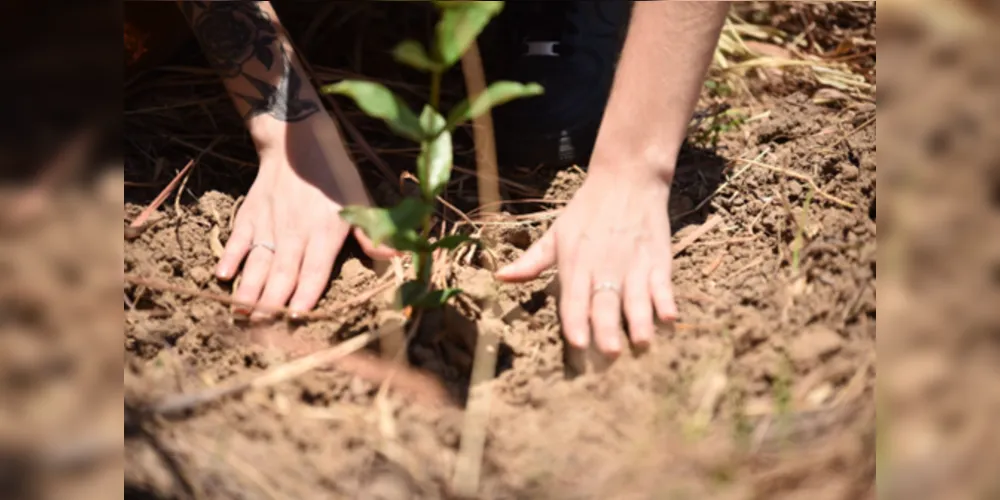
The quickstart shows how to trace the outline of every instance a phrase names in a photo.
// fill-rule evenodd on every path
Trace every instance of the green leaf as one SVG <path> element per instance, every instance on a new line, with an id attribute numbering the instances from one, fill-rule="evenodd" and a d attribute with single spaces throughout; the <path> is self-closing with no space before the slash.
<path id="1" fill-rule="evenodd" d="M 451 130 L 464 121 L 473 119 L 500 105 L 519 98 L 539 95 L 544 92 L 543 87 L 536 83 L 523 84 L 518 82 L 506 81 L 499 81 L 492 84 L 483 92 L 470 101 L 466 98 L 449 111 L 446 129 Z"/>
<path id="2" fill-rule="evenodd" d="M 401 309 L 408 306 L 414 306 L 427 293 L 426 286 L 422 281 L 411 280 L 403 283 L 397 291 L 396 304 L 397 309 Z"/>
<path id="3" fill-rule="evenodd" d="M 396 206 L 389 209 L 373 207 L 357 206 L 349 206 L 342 209 L 340 215 L 347 222 L 362 229 L 375 245 L 387 243 L 398 250 L 419 251 L 429 247 L 428 243 L 419 236 L 416 231 L 423 223 L 424 219 L 432 213 L 433 207 L 416 198 L 405 198 Z"/>
<path id="4" fill-rule="evenodd" d="M 431 72 L 441 71 L 440 64 L 433 60 L 420 42 L 413 40 L 406 40 L 397 45 L 393 51 L 393 55 L 395 60 L 419 70 Z"/>
<path id="5" fill-rule="evenodd" d="M 452 250 L 467 242 L 474 242 L 478 241 L 467 235 L 461 234 L 453 234 L 440 239 L 431 245 L 432 249 L 442 248 Z"/>
<path id="6" fill-rule="evenodd" d="M 420 124 L 426 137 L 435 137 L 429 142 L 422 142 L 420 155 L 417 160 L 417 172 L 425 199 L 432 200 L 443 190 L 449 180 L 453 161 L 452 140 L 450 132 L 444 129 L 445 125 L 445 119 L 429 105 L 424 107 L 423 111 L 420 117 Z"/>
<path id="7" fill-rule="evenodd" d="M 457 62 L 493 17 L 503 9 L 503 1 L 436 1 L 435 5 L 442 10 L 440 19 L 436 28 L 436 54 L 437 60 L 445 69 Z"/>
<path id="8" fill-rule="evenodd" d="M 404 101 L 383 85 L 373 82 L 350 80 L 345 80 L 335 84 L 327 85 L 321 88 L 322 92 L 342 95 L 352 98 L 359 107 L 368 115 L 383 120 L 397 135 L 419 142 L 423 137 L 419 119 Z"/>
<path id="9" fill-rule="evenodd" d="M 424 252 L 432 249 L 429 242 L 419 234 L 416 230 L 408 229 L 397 233 L 389 238 L 388 245 L 396 250 L 414 252 Z"/>

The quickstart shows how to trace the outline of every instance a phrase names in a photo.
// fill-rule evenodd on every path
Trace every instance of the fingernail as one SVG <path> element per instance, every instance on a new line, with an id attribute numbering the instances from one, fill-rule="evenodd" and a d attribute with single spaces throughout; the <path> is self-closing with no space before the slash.
<path id="1" fill-rule="evenodd" d="M 272 315 L 268 313 L 260 311 L 255 311 L 250 318 L 252 322 L 264 322 L 272 319 Z"/>
<path id="2" fill-rule="evenodd" d="M 677 320 L 678 315 L 673 313 L 669 313 L 667 314 L 663 314 L 659 315 L 659 319 L 663 322 L 666 323 L 673 322 Z"/>
<path id="3" fill-rule="evenodd" d="M 603 354 L 608 361 L 614 361 L 620 356 L 621 352 L 620 348 L 614 348 L 616 349 L 604 351 Z"/>
<path id="4" fill-rule="evenodd" d="M 620 354 L 621 350 L 621 345 L 620 338 L 615 337 L 615 338 L 608 339 L 608 343 L 605 347 L 604 353 L 607 357 L 612 358 L 616 358 Z"/>

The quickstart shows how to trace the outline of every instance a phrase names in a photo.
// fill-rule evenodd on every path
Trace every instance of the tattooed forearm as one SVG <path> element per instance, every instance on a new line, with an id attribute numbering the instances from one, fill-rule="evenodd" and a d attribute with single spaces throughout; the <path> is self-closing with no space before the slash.
<path id="1" fill-rule="evenodd" d="M 302 96 L 302 77 L 293 66 L 280 38 L 273 20 L 256 2 L 238 1 L 181 1 L 180 5 L 212 66 L 218 70 L 236 97 L 246 105 L 245 119 L 265 114 L 286 122 L 300 121 L 320 111 L 318 103 Z"/>

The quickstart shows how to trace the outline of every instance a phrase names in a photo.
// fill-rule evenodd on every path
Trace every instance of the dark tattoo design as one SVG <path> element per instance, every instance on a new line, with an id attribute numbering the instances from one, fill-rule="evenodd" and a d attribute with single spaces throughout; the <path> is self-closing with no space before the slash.
<path id="1" fill-rule="evenodd" d="M 244 116 L 245 120 L 265 113 L 285 122 L 300 121 L 320 111 L 320 106 L 311 100 L 301 98 L 302 79 L 292 66 L 290 57 L 279 42 L 276 55 L 272 46 L 278 38 L 278 32 L 268 15 L 260 9 L 256 2 L 240 1 L 182 1 L 181 7 L 212 66 L 218 70 L 223 78 L 236 78 L 242 76 L 259 92 L 260 96 L 236 94 L 251 107 Z M 244 71 L 244 66 L 248 61 L 257 60 L 269 71 L 277 65 L 280 71 L 276 85 L 255 77 Z"/>
<path id="2" fill-rule="evenodd" d="M 319 110 L 317 104 L 309 100 L 288 97 L 298 95 L 302 85 L 301 77 L 291 67 L 286 67 L 283 74 L 287 75 L 287 78 L 282 78 L 276 86 L 248 74 L 244 75 L 263 97 L 257 97 L 240 94 L 236 94 L 250 106 L 245 118 L 250 118 L 263 114 L 269 114 L 282 121 L 292 122 L 300 120 L 311 115 Z M 283 59 L 286 63 L 288 59 Z"/>

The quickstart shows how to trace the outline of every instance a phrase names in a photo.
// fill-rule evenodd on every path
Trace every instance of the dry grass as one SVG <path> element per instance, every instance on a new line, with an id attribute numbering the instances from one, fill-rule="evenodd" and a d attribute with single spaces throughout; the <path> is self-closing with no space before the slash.
<path id="1" fill-rule="evenodd" d="M 778 85 L 790 74 L 797 85 L 810 84 L 816 88 L 814 99 L 817 103 L 861 101 L 873 103 L 875 90 L 874 77 L 874 38 L 868 36 L 867 28 L 859 28 L 857 33 L 840 38 L 840 42 L 833 50 L 826 50 L 821 41 L 810 35 L 819 33 L 817 25 L 827 13 L 820 10 L 829 7 L 817 2 L 799 2 L 794 8 L 781 7 L 779 12 L 793 18 L 794 22 L 790 23 L 776 16 L 760 16 L 768 12 L 757 6 L 736 5 L 727 19 L 713 60 L 712 76 L 731 92 L 744 92 L 754 95 L 750 80 Z M 749 16 L 762 17 L 751 23 Z M 794 32 L 788 31 L 791 27 L 797 28 Z"/>

